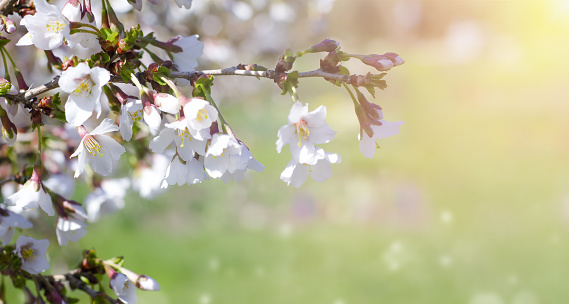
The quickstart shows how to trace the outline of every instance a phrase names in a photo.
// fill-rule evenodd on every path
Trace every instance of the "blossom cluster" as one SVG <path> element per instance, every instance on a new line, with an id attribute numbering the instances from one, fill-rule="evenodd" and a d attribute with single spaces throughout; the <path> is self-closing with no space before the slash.
<path id="1" fill-rule="evenodd" d="M 124 207 L 124 197 L 131 187 L 148 200 L 173 185 L 190 185 L 213 179 L 242 181 L 248 169 L 263 172 L 264 166 L 254 158 L 246 144 L 238 138 L 211 95 L 214 77 L 197 70 L 198 58 L 204 54 L 204 45 L 197 36 L 176 36 L 165 42 L 158 41 L 152 33 L 144 35 L 139 25 L 125 30 L 107 0 L 97 24 L 89 1 L 68 0 L 61 9 L 45 0 L 32 0 L 18 12 L 22 18 L 20 24 L 28 31 L 15 43 L 17 47 L 33 46 L 44 51 L 49 68 L 57 75 L 42 88 L 30 89 L 14 63 L 13 69 L 19 90 L 9 81 L 9 71 L 0 81 L 0 116 L 3 134 L 0 152 L 9 154 L 32 147 L 33 160 L 17 156 L 9 158 L 12 166 L 21 170 L 2 182 L 2 196 L 6 198 L 0 205 L 0 239 L 3 246 L 9 246 L 16 230 L 30 229 L 40 214 L 55 216 L 55 234 L 60 246 L 79 241 L 86 235 L 88 225 Z M 332 177 L 332 164 L 341 163 L 341 155 L 327 151 L 321 146 L 332 141 L 337 134 L 326 122 L 327 109 L 323 104 L 310 112 L 308 104 L 300 101 L 297 93 L 299 73 L 291 70 L 295 60 L 306 54 L 327 52 L 316 73 L 337 85 L 342 84 L 349 92 L 360 124 L 359 149 L 366 158 L 373 158 L 377 147 L 376 140 L 397 134 L 403 122 L 384 121 L 382 107 L 368 101 L 360 89 L 365 87 L 375 98 L 375 88 L 385 89 L 384 74 L 350 75 L 343 63 L 353 57 L 381 72 L 405 63 L 396 53 L 358 55 L 342 52 L 337 41 L 327 39 L 302 52 L 285 51 L 274 69 L 262 77 L 270 78 L 294 100 L 286 122 L 277 132 L 276 149 L 279 154 L 287 144 L 292 157 L 280 175 L 281 180 L 298 188 L 310 177 L 319 183 Z M 138 301 L 133 289 L 159 290 L 158 283 L 146 276 L 136 274 L 113 261 L 103 261 L 86 252 L 83 270 L 100 274 L 105 272 L 110 280 L 110 286 L 120 301 L 131 304 Z M 4 254 L 18 256 L 13 273 L 39 274 L 50 268 L 45 254 L 50 241 L 19 235 L 13 250 Z M 91 190 L 82 204 L 73 200 L 77 181 L 89 182 Z M 258 76 L 267 69 L 256 65 L 238 65 L 233 71 L 260 73 L 248 76 Z M 125 165 L 133 166 L 132 176 L 118 178 L 112 177 Z M 190 9 L 192 0 L 174 0 L 177 6 Z M 135 9 L 142 10 L 142 0 L 128 0 Z M 0 44 L 1 55 L 13 62 L 4 45 Z M 13 24 L 5 20 L 4 31 L 14 33 Z M 185 80 L 176 82 L 173 73 L 183 73 Z M 191 93 L 181 93 L 181 85 L 193 87 Z M 4 141 L 11 149 L 2 150 Z M 57 89 L 57 94 L 44 94 Z"/>

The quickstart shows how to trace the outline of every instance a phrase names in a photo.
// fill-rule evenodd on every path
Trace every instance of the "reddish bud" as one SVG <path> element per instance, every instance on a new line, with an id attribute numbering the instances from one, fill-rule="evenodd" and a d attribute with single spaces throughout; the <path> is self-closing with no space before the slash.
<path id="1" fill-rule="evenodd" d="M 404 63 L 404 60 L 396 54 L 389 52 L 391 53 L 386 53 L 382 55 L 373 54 L 365 56 L 361 59 L 363 63 L 375 67 L 379 71 L 386 71 L 396 66 L 398 66 Z"/>
<path id="2" fill-rule="evenodd" d="M 308 52 L 312 53 L 323 52 L 330 52 L 335 50 L 339 47 L 339 43 L 333 40 L 327 39 L 324 40 L 318 44 L 314 45 L 305 51 L 308 53 Z"/>

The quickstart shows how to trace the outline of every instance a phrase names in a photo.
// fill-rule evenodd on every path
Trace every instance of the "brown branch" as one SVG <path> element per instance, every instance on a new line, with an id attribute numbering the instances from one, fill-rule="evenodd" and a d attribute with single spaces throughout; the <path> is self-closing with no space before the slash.
<path id="1" fill-rule="evenodd" d="M 71 289 L 79 289 L 83 291 L 89 295 L 93 299 L 97 297 L 97 296 L 102 297 L 109 301 L 112 304 L 118 304 L 119 302 L 115 299 L 111 298 L 110 296 L 103 292 L 96 291 L 90 288 L 87 284 L 80 280 L 77 276 L 80 273 L 76 270 L 65 274 L 58 275 L 44 276 L 57 282 L 63 282 L 67 281 Z"/>
<path id="2" fill-rule="evenodd" d="M 259 71 L 254 71 L 239 69 L 235 67 L 215 70 L 205 70 L 189 72 L 180 72 L 172 71 L 170 74 L 172 78 L 181 78 L 190 80 L 202 75 L 225 76 L 249 76 L 272 79 L 275 79 L 276 75 L 274 70 Z M 60 76 L 58 75 L 53 78 L 52 80 L 45 84 L 17 94 L 7 94 L 2 97 L 4 97 L 28 106 L 31 99 L 42 94 L 59 87 L 58 81 Z M 319 77 L 327 79 L 346 82 L 349 81 L 352 76 L 338 74 L 328 73 L 320 69 L 304 72 L 299 73 L 298 77 L 300 78 Z M 119 76 L 112 75 L 110 82 L 117 83 L 124 83 L 124 80 Z M 143 74 L 137 72 L 136 77 L 140 78 Z"/>
<path id="3" fill-rule="evenodd" d="M 18 0 L 0 0 L 0 14 L 7 16 L 7 15 L 11 14 L 13 9 L 14 9 L 14 6 Z"/>

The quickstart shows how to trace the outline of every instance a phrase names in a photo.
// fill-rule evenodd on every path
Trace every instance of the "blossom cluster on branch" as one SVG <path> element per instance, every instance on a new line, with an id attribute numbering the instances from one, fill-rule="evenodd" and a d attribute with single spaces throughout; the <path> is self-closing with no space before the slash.
<path id="1" fill-rule="evenodd" d="M 216 76 L 253 76 L 272 80 L 293 101 L 286 124 L 277 130 L 276 150 L 279 154 L 287 144 L 292 157 L 280 176 L 281 180 L 298 188 L 310 177 L 320 183 L 332 176 L 332 164 L 340 164 L 341 156 L 327 151 L 321 146 L 334 139 L 336 133 L 326 121 L 326 108 L 323 104 L 311 111 L 308 104 L 301 102 L 298 91 L 301 78 L 319 77 L 347 90 L 360 124 L 359 147 L 364 157 L 373 158 L 377 147 L 376 140 L 397 134 L 402 123 L 384 120 L 382 107 L 368 100 L 362 91 L 375 97 L 376 89 L 386 89 L 385 72 L 405 62 L 395 53 L 360 55 L 342 51 L 338 42 L 327 39 L 303 51 L 285 50 L 273 70 L 254 64 L 241 64 L 221 70 L 196 70 L 199 58 L 204 52 L 204 46 L 197 35 L 185 37 L 177 35 L 165 42 L 157 40 L 153 33 L 144 33 L 139 24 L 126 29 L 117 16 L 110 0 L 102 0 L 100 14 L 91 8 L 91 0 L 68 0 L 62 8 L 43 0 L 17 0 L 0 4 L 1 28 L 9 37 L 0 36 L 0 50 L 5 68 L 0 83 L 0 117 L 2 124 L 2 140 L 0 144 L 0 173 L 3 201 L 0 205 L 0 270 L 2 275 L 10 277 L 15 287 L 23 290 L 30 303 L 68 303 L 73 301 L 66 288 L 85 291 L 94 301 L 133 303 L 137 300 L 135 289 L 158 290 L 159 284 L 147 276 L 137 274 L 123 267 L 123 259 L 100 260 L 93 250 L 86 251 L 80 266 L 64 275 L 42 275 L 50 266 L 45 254 L 50 242 L 46 239 L 38 240 L 21 234 L 11 246 L 15 230 L 31 229 L 40 215 L 57 216 L 55 234 L 60 247 L 79 240 L 87 233 L 87 225 L 122 208 L 126 189 L 132 185 L 144 198 L 151 198 L 173 185 L 195 184 L 212 179 L 242 181 L 249 168 L 260 173 L 265 169 L 234 131 L 211 95 Z M 20 58 L 10 50 L 14 48 L 33 47 L 44 51 L 47 67 L 54 77 L 43 85 L 28 87 L 27 75 L 18 68 Z M 325 54 L 317 70 L 300 72 L 293 69 L 295 61 L 306 54 Z M 72 199 L 77 181 L 86 182 L 92 189 L 82 204 Z M 377 70 L 363 75 L 351 74 L 346 64 L 352 59 Z M 113 177 L 123 165 L 134 168 L 133 177 Z M 13 45 L 11 35 L 17 35 L 15 18 L 21 18 L 19 25 L 27 31 Z M 175 0 L 177 7 L 190 9 L 192 0 Z M 34 281 L 37 287 L 35 294 L 26 287 L 26 280 Z M 135 9 L 141 10 L 143 0 L 128 0 Z M 109 290 L 104 289 L 100 283 L 106 275 L 109 279 Z M 182 93 L 181 86 L 191 86 L 191 93 Z"/>

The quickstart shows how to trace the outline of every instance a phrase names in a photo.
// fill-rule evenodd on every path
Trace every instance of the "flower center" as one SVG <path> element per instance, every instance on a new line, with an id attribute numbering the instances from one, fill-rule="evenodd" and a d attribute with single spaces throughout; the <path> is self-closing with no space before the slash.
<path id="1" fill-rule="evenodd" d="M 92 88 L 95 84 L 95 82 L 91 79 L 90 75 L 86 75 L 81 81 L 74 91 L 71 93 L 76 96 L 80 95 L 86 97 L 91 94 L 92 90 Z"/>
<path id="2" fill-rule="evenodd" d="M 128 116 L 134 121 L 141 121 L 142 117 L 141 118 L 142 110 L 143 109 L 134 112 L 126 111 Z"/>
<path id="3" fill-rule="evenodd" d="M 85 147 L 87 148 L 88 152 L 94 156 L 97 156 L 102 157 L 103 155 L 101 152 L 101 148 L 100 144 L 96 141 L 94 137 L 90 135 L 86 135 L 84 142 Z"/>
<path id="4" fill-rule="evenodd" d="M 208 118 L 207 109 L 203 108 L 199 110 L 198 113 L 196 117 L 197 121 L 201 121 L 202 119 L 207 120 Z"/>
<path id="5" fill-rule="evenodd" d="M 310 133 L 308 129 L 307 124 L 305 120 L 301 120 L 297 123 L 295 123 L 296 132 L 298 137 L 299 143 L 298 141 L 298 146 L 301 146 L 301 141 L 303 140 L 307 140 L 308 137 Z"/>
<path id="6" fill-rule="evenodd" d="M 182 141 L 180 147 L 183 148 L 184 146 L 185 139 L 189 139 L 187 140 L 190 141 L 192 140 L 191 134 L 189 132 L 188 128 L 187 127 L 183 130 L 178 129 L 178 135 L 181 139 Z"/>
<path id="7" fill-rule="evenodd" d="M 22 258 L 26 261 L 30 261 L 34 259 L 36 255 L 35 254 L 35 250 L 31 248 L 31 244 L 27 244 L 27 245 L 21 247 L 20 250 L 20 254 Z"/>
<path id="8" fill-rule="evenodd" d="M 66 24 L 62 22 L 58 21 L 53 21 L 53 20 L 46 24 L 46 31 L 49 32 L 58 33 L 62 31 L 65 28 Z"/>

